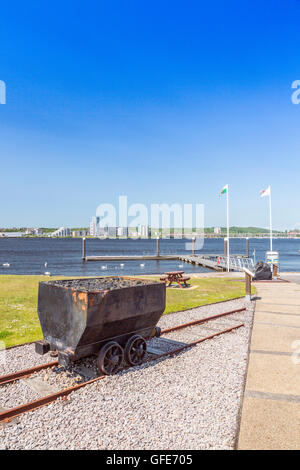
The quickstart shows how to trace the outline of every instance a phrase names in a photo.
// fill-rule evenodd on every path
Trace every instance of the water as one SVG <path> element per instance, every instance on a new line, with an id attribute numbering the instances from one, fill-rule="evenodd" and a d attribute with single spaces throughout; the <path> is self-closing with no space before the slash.
<path id="1" fill-rule="evenodd" d="M 0 242 L 0 274 L 43 274 L 48 271 L 53 275 L 83 276 L 151 274 L 162 273 L 166 271 L 181 269 L 188 273 L 197 272 L 206 272 L 206 269 L 179 261 L 174 260 L 156 261 L 126 261 L 92 262 L 82 263 L 81 259 L 82 253 L 82 239 L 20 238 L 2 238 Z M 86 239 L 87 256 L 96 255 L 147 255 L 156 253 L 156 240 L 149 239 L 145 240 L 114 240 Z M 280 252 L 280 271 L 300 271 L 300 239 L 274 239 L 273 244 L 273 249 Z M 186 254 L 185 246 L 186 240 L 160 240 L 160 254 Z M 256 261 L 265 259 L 265 253 L 269 248 L 269 241 L 261 239 L 249 239 L 249 253 L 252 257 L 253 250 L 256 249 Z M 199 253 L 223 253 L 224 243 L 223 239 L 206 239 L 203 248 Z M 245 253 L 245 239 L 231 239 L 230 248 L 233 253 Z M 4 267 L 2 263 L 9 263 L 10 267 Z M 124 266 L 120 266 L 121 262 Z"/>

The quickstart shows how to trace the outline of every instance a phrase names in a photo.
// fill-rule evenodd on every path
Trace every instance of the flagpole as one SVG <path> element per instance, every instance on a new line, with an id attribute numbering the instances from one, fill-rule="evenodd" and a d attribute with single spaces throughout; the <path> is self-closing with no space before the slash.
<path id="1" fill-rule="evenodd" d="M 274 251 L 272 249 L 272 209 L 271 192 L 271 186 L 269 186 L 270 190 L 269 195 L 269 202 L 270 218 L 270 251 Z"/>
<path id="2" fill-rule="evenodd" d="M 229 244 L 230 246 L 229 239 L 229 185 L 227 185 L 227 190 L 226 194 L 227 198 L 227 270 L 229 273 Z"/>

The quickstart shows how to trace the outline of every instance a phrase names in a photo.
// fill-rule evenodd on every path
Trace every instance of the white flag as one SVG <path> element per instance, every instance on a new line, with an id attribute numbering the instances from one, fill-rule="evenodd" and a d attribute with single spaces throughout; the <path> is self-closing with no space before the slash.
<path id="1" fill-rule="evenodd" d="M 260 190 L 260 195 L 261 197 L 270 196 L 270 193 L 271 189 L 269 185 L 268 188 L 261 191 Z"/>

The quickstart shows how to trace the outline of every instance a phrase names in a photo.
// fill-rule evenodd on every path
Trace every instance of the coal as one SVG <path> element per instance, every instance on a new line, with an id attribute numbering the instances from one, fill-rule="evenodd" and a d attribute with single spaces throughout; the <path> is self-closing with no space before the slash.
<path id="1" fill-rule="evenodd" d="M 132 287 L 141 285 L 145 285 L 149 283 L 153 283 L 153 281 L 138 280 L 132 279 L 128 279 L 120 277 L 98 277 L 100 278 L 81 279 L 59 280 L 46 282 L 46 284 L 58 287 L 73 289 L 78 291 L 87 292 L 92 291 L 97 292 Z"/>
<path id="2" fill-rule="evenodd" d="M 253 278 L 254 281 L 259 280 L 272 280 L 272 272 L 270 266 L 262 261 L 259 261 L 255 266 L 255 275 Z"/>

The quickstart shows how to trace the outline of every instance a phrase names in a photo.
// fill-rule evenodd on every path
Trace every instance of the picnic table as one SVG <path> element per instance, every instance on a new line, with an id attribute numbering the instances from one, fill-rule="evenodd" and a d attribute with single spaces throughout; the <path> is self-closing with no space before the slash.
<path id="1" fill-rule="evenodd" d="M 166 283 L 168 287 L 172 285 L 173 282 L 178 284 L 180 288 L 183 288 L 183 283 L 186 288 L 187 286 L 187 281 L 191 278 L 187 276 L 184 276 L 184 271 L 171 271 L 169 272 L 165 272 L 163 276 L 159 279 Z"/>

